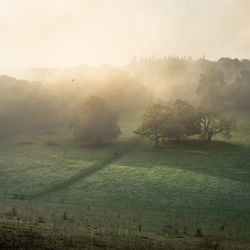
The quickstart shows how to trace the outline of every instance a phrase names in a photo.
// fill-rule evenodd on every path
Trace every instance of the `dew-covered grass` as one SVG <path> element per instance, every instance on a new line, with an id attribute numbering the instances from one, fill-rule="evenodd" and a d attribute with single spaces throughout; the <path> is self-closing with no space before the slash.
<path id="1" fill-rule="evenodd" d="M 122 136 L 116 143 L 100 147 L 83 147 L 74 140 L 72 131 L 65 128 L 55 130 L 56 135 L 49 135 L 41 131 L 34 131 L 20 135 L 1 139 L 0 146 L 0 192 L 5 193 L 17 193 L 33 195 L 39 195 L 52 200 L 79 201 L 84 203 L 93 202 L 106 205 L 111 204 L 126 207 L 146 207 L 152 209 L 162 209 L 172 206 L 181 206 L 216 209 L 221 210 L 226 209 L 246 211 L 250 211 L 250 115 L 246 113 L 236 114 L 238 118 L 238 129 L 230 142 L 218 137 L 210 144 L 203 144 L 194 139 L 180 144 L 170 143 L 155 149 L 153 143 L 135 137 L 132 132 L 139 122 L 133 120 L 122 122 Z M 52 140 L 60 145 L 51 147 L 45 145 L 47 140 Z M 28 141 L 36 143 L 29 145 L 15 145 L 19 143 Z M 119 157 L 115 158 L 112 153 L 118 151 Z"/>

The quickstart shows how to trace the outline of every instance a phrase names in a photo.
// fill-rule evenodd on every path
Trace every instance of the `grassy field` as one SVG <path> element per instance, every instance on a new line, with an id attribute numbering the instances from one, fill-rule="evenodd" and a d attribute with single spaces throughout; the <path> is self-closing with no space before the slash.
<path id="1" fill-rule="evenodd" d="M 147 221 L 142 221 L 140 216 L 131 215 L 128 210 L 119 212 L 101 207 L 64 204 L 55 204 L 44 202 L 33 201 L 7 200 L 4 201 L 0 199 L 0 249 L 61 249 L 111 249 L 158 250 L 162 249 L 175 250 L 206 250 L 210 249 L 217 250 L 245 250 L 250 249 L 250 242 L 240 236 L 241 231 L 237 231 L 236 235 L 231 233 L 228 229 L 219 231 L 214 229 L 208 234 L 207 230 L 200 227 L 200 234 L 197 234 L 197 224 L 187 225 L 181 228 L 174 224 L 170 224 L 165 219 L 154 216 L 150 223 L 154 222 L 159 227 L 159 230 L 147 230 Z"/>
<path id="2" fill-rule="evenodd" d="M 0 148 L 0 189 L 2 193 L 19 193 L 33 195 L 40 197 L 49 197 L 54 200 L 93 202 L 133 207 L 141 207 L 145 206 L 151 209 L 163 209 L 169 206 L 184 206 L 202 208 L 246 210 L 250 212 L 250 118 L 250 114 L 242 114 L 239 121 L 239 128 L 231 142 L 215 141 L 210 144 L 201 144 L 196 141 L 191 141 L 181 144 L 168 144 L 158 149 L 154 148 L 151 142 L 143 141 L 133 136 L 132 132 L 137 124 L 125 122 L 122 128 L 123 134 L 119 141 L 111 145 L 97 148 L 82 147 L 75 142 L 71 131 L 64 129 L 57 131 L 55 135 L 48 135 L 42 131 L 28 133 L 10 138 L 1 139 Z M 45 146 L 45 142 L 50 139 L 60 144 L 55 147 Z M 31 145 L 16 145 L 26 141 L 35 142 Z M 113 157 L 113 151 L 118 151 L 120 155 L 117 159 Z"/>
<path id="3" fill-rule="evenodd" d="M 33 195 L 36 199 L 33 205 L 29 201 L 23 205 L 21 201 L 0 200 L 2 206 L 6 205 L 6 209 L 17 208 L 19 216 L 25 216 L 27 208 L 33 210 L 32 221 L 40 217 L 47 221 L 49 214 L 51 218 L 56 214 L 62 215 L 66 211 L 67 215 L 85 224 L 76 230 L 82 230 L 89 224 L 81 216 L 88 219 L 91 226 L 100 229 L 105 225 L 104 234 L 110 235 L 109 228 L 111 228 L 113 240 L 131 242 L 126 235 L 121 237 L 114 229 L 118 227 L 122 230 L 134 233 L 141 224 L 143 233 L 158 233 L 167 232 L 185 238 L 184 242 L 170 243 L 174 245 L 182 244 L 187 245 L 197 240 L 183 237 L 184 233 L 187 229 L 190 236 L 194 236 L 197 229 L 202 228 L 205 237 L 218 237 L 223 240 L 223 244 L 231 244 L 239 239 L 242 245 L 249 238 L 250 232 L 250 197 L 250 113 L 235 114 L 238 118 L 238 129 L 235 133 L 232 141 L 224 141 L 218 137 L 210 144 L 203 144 L 196 140 L 191 140 L 178 144 L 170 143 L 154 149 L 153 143 L 139 138 L 133 135 L 133 131 L 138 125 L 138 119 L 125 119 L 121 122 L 123 134 L 117 142 L 103 147 L 83 147 L 74 140 L 72 131 L 65 128 L 57 129 L 54 134 L 49 131 L 34 131 L 1 139 L 0 146 L 0 198 L 5 196 L 11 198 L 13 194 Z M 144 249 L 150 249 L 150 244 L 156 244 L 156 249 L 164 246 L 166 239 L 162 238 L 155 241 L 155 235 L 151 236 L 149 245 Z M 59 205 L 35 203 L 39 201 L 61 202 Z M 60 145 L 51 147 L 46 145 L 47 140 L 52 140 Z M 92 232 L 87 230 L 86 236 L 91 242 Z M 5 225 L 6 215 L 5 211 L 0 224 Z M 117 158 L 112 153 L 116 151 L 120 154 Z M 66 203 L 77 203 L 67 207 Z M 220 229 L 222 225 L 226 227 L 225 231 Z M 45 229 L 43 237 L 47 241 Z M 13 224 L 18 223 L 15 216 Z M 244 246 L 237 249 L 249 249 Z M 28 228 L 33 226 L 28 222 Z M 62 235 L 59 231 L 54 234 Z M 104 244 L 111 244 L 109 240 Z M 75 231 L 74 237 L 78 237 Z M 17 230 L 15 225 L 13 231 Z M 59 246 L 61 241 L 58 239 Z"/>

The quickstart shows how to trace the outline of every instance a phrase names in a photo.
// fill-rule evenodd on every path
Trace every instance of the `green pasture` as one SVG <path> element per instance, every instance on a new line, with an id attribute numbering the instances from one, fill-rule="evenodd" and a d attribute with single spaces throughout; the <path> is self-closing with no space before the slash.
<path id="1" fill-rule="evenodd" d="M 101 147 L 86 147 L 82 146 L 74 140 L 72 131 L 65 128 L 54 130 L 56 134 L 52 135 L 44 131 L 34 131 L 16 136 L 1 138 L 0 147 L 0 193 L 14 193 L 34 195 L 39 199 L 62 200 L 70 202 L 92 203 L 125 207 L 145 207 L 151 210 L 165 209 L 169 207 L 186 207 L 205 208 L 223 210 L 233 210 L 250 211 L 250 114 L 246 113 L 236 114 L 239 120 L 238 130 L 231 141 L 225 141 L 217 137 L 215 141 L 210 144 L 203 144 L 196 140 L 187 141 L 181 144 L 170 143 L 155 149 L 152 143 L 134 136 L 132 132 L 138 125 L 138 118 L 121 121 L 122 137 L 115 143 Z M 48 140 L 52 140 L 60 145 L 52 147 L 44 145 Z M 35 143 L 30 145 L 23 145 L 18 143 L 27 141 Z M 115 151 L 119 153 L 118 157 L 112 156 Z"/>

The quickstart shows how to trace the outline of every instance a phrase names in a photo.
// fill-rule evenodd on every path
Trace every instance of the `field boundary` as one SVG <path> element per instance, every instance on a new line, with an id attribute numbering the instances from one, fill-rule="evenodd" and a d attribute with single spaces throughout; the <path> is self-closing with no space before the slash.
<path id="1" fill-rule="evenodd" d="M 98 203 L 95 201 L 91 201 L 87 203 L 82 203 L 79 199 L 75 199 L 75 202 L 68 202 L 66 198 L 62 198 L 59 200 L 54 200 L 50 198 L 50 196 L 45 197 L 47 198 L 41 199 L 46 196 L 29 195 L 18 193 L 9 193 L 3 192 L 1 197 L 0 198 L 4 199 L 13 200 L 20 200 L 33 201 L 51 203 L 59 204 L 72 205 L 94 206 L 98 207 L 109 208 L 111 207 L 111 203 L 108 205 L 104 206 L 96 205 Z M 228 212 L 236 214 L 235 218 L 239 218 L 241 213 L 242 214 L 246 214 L 250 217 L 250 211 L 248 210 L 242 209 L 244 210 L 230 209 L 223 208 L 219 209 L 210 207 L 197 207 L 183 206 L 179 206 L 167 205 L 167 207 L 163 209 L 164 208 L 159 208 L 159 210 L 155 209 L 148 209 L 146 205 L 144 205 L 140 207 L 122 206 L 112 206 L 114 208 L 128 210 L 128 209 L 135 210 L 139 210 L 141 209 L 149 211 L 161 211 L 165 209 L 177 209 L 182 210 L 186 209 L 193 210 L 202 211 L 206 210 L 219 212 L 220 213 L 224 212 Z M 241 217 L 244 218 L 246 217 Z"/>
<path id="2" fill-rule="evenodd" d="M 82 202 L 78 199 L 76 199 L 76 202 L 70 202 L 65 199 L 58 200 L 54 200 L 49 197 L 46 199 L 39 199 L 39 197 L 29 195 L 13 193 L 3 193 L 1 198 L 7 200 L 13 200 L 28 201 L 46 203 L 57 204 L 62 205 L 81 206 L 90 208 L 107 209 L 115 209 L 123 211 L 129 211 L 127 210 L 136 211 L 142 211 L 151 212 L 157 214 L 163 213 L 167 212 L 171 214 L 174 210 L 177 211 L 173 214 L 183 217 L 185 212 L 188 210 L 196 212 L 192 215 L 195 216 L 205 218 L 210 218 L 211 216 L 202 214 L 202 211 L 210 211 L 217 212 L 215 216 L 213 213 L 213 218 L 237 219 L 241 219 L 244 220 L 249 219 L 249 223 L 250 221 L 250 211 L 238 210 L 222 209 L 210 208 L 200 207 L 178 206 L 172 206 L 170 205 L 163 209 L 163 208 L 159 209 L 159 210 L 146 207 L 145 205 L 140 207 L 123 206 L 119 206 L 113 205 L 110 201 L 109 205 L 98 205 L 97 201 Z M 231 216 L 227 215 L 220 216 L 224 212 L 231 212 Z M 250 223 L 249 227 L 250 230 Z"/>
<path id="3" fill-rule="evenodd" d="M 229 231 L 224 233 L 219 229 L 218 225 L 222 225 L 217 223 L 216 227 L 215 226 L 213 221 L 209 221 L 209 216 L 197 213 L 192 215 L 192 218 L 188 218 L 190 224 L 192 224 L 192 230 L 189 226 L 188 232 L 185 232 L 185 222 L 179 227 L 175 226 L 174 219 L 185 221 L 185 212 L 181 210 L 187 207 L 178 207 L 179 211 L 176 213 L 165 214 L 160 212 L 155 214 L 147 213 L 151 210 L 147 210 L 144 206 L 144 213 L 138 209 L 126 207 L 115 207 L 110 204 L 110 206 L 99 206 L 94 203 L 86 203 L 88 204 L 60 201 L 46 200 L 42 200 L 35 198 L 33 198 L 18 194 L 9 194 L 5 193 L 5 197 L 0 197 L 0 200 L 28 201 L 32 204 L 36 206 L 40 203 L 45 204 L 45 209 L 47 204 L 58 204 L 60 207 L 54 208 L 62 212 L 65 211 L 70 211 L 70 206 L 74 207 L 78 206 L 89 214 L 98 214 L 99 217 L 106 216 L 107 211 L 109 213 L 108 218 L 112 218 L 115 222 L 117 217 L 126 219 L 123 215 L 128 215 L 132 211 L 131 217 L 139 215 L 142 219 L 142 221 L 138 220 L 135 224 L 135 228 L 130 230 L 164 234 L 171 235 L 177 238 L 189 236 L 190 237 L 196 237 L 203 239 L 221 242 L 225 241 L 244 244 L 250 244 L 250 225 L 245 223 L 245 218 L 240 215 L 228 218 L 233 224 L 226 223 L 226 227 L 231 229 Z M 149 229 L 150 223 L 159 223 L 158 229 Z M 166 214 L 168 217 L 168 221 L 174 224 L 164 225 L 164 222 Z M 212 217 L 213 220 L 219 221 L 225 217 Z M 202 229 L 202 236 L 197 235 L 199 228 Z M 199 224 L 195 224 L 199 221 L 203 221 L 201 228 Z M 204 225 L 208 229 L 204 231 L 204 235 L 203 233 Z M 212 228 L 217 228 L 217 232 L 210 229 Z M 170 207 L 171 210 L 177 207 Z M 11 205 L 12 209 L 16 206 Z M 170 229 L 169 225 L 174 226 Z M 239 221 L 244 222 L 242 225 Z M 198 208 L 192 208 L 193 210 Z M 138 213 L 132 213 L 136 211 Z"/>

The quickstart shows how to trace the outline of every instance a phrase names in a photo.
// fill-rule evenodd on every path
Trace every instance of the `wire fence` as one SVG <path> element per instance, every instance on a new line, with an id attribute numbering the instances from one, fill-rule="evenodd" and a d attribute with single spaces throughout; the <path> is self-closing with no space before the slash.
<path id="1" fill-rule="evenodd" d="M 67 202 L 68 199 L 54 200 L 49 197 L 39 199 L 33 196 L 23 194 L 3 193 L 2 200 L 27 201 L 30 206 L 43 207 L 43 212 L 51 209 L 52 203 L 58 214 L 65 212 L 70 216 L 74 217 L 78 221 L 87 220 L 90 224 L 98 227 L 102 225 L 114 227 L 119 227 L 124 229 L 167 234 L 171 234 L 182 238 L 186 235 L 190 235 L 198 237 L 206 237 L 210 239 L 246 243 L 250 243 L 250 213 L 247 211 L 241 211 L 226 209 L 220 209 L 184 207 L 179 207 L 169 206 L 163 209 L 154 210 L 149 207 L 144 206 L 140 208 L 135 208 L 127 206 L 123 207 L 117 206 L 110 202 L 109 205 L 105 205 L 99 204 L 95 201 L 85 203 L 77 199 L 72 202 Z"/>

